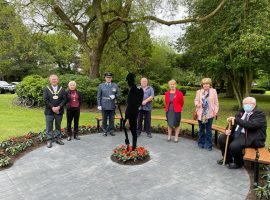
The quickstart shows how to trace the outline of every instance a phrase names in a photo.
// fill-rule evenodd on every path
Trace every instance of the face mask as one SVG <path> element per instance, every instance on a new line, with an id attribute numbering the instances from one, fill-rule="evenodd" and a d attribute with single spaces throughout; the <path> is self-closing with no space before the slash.
<path id="1" fill-rule="evenodd" d="M 246 110 L 244 111 L 248 113 L 251 112 L 254 108 L 255 107 L 251 104 L 245 104 L 243 107 L 243 109 Z"/>

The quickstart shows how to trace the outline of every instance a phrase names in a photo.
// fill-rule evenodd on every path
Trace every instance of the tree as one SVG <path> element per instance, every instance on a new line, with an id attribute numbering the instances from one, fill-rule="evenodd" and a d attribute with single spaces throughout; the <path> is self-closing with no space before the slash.
<path id="1" fill-rule="evenodd" d="M 31 41 L 32 37 L 28 29 L 22 22 L 20 16 L 16 14 L 14 7 L 5 1 L 4 0 L 0 0 L 0 79 L 19 79 L 29 73 L 30 70 L 35 67 L 36 63 L 37 56 L 36 51 L 37 49 L 35 44 Z"/>
<path id="2" fill-rule="evenodd" d="M 250 96 L 251 84 L 256 74 L 259 69 L 265 70 L 268 66 L 269 61 L 270 27 L 270 20 L 269 16 L 270 8 L 269 0 L 249 0 L 235 1 L 231 0 L 215 17 L 203 22 L 193 24 L 188 27 L 185 36 L 178 41 L 178 47 L 184 46 L 187 54 L 192 58 L 192 63 L 198 72 L 207 76 L 211 76 L 218 80 L 224 79 L 231 84 L 236 98 L 240 107 L 242 103 L 242 99 L 247 96 Z M 210 3 L 206 4 L 207 0 L 203 0 L 197 2 L 189 8 L 191 13 L 204 13 L 213 9 L 219 1 L 214 0 Z"/>
<path id="3" fill-rule="evenodd" d="M 168 25 L 204 21 L 213 16 L 222 8 L 227 0 L 220 0 L 220 3 L 213 11 L 185 19 L 179 20 L 167 21 L 148 14 L 155 12 L 154 8 L 158 7 L 160 1 L 151 0 L 147 1 L 141 0 L 110 0 L 106 1 L 98 0 L 93 0 L 67 1 L 61 0 L 57 1 L 51 0 L 27 0 L 23 2 L 24 11 L 29 8 L 29 12 L 33 16 L 33 20 L 37 22 L 41 17 L 43 20 L 43 24 L 41 24 L 42 30 L 47 29 L 47 31 L 54 29 L 63 29 L 64 27 L 73 33 L 84 50 L 85 54 L 88 58 L 90 65 L 89 69 L 90 77 L 94 78 L 98 77 L 100 64 L 104 48 L 110 37 L 122 26 L 127 26 L 127 23 L 136 23 L 146 21 L 154 21 L 159 23 Z M 22 4 L 20 0 L 18 4 Z M 128 33 L 130 29 L 126 29 Z"/>
<path id="4" fill-rule="evenodd" d="M 59 73 L 64 71 L 67 73 L 76 72 L 78 67 L 77 65 L 76 67 L 76 60 L 78 60 L 79 50 L 79 46 L 75 38 L 67 33 L 61 32 L 56 32 L 58 33 L 44 34 L 39 34 L 36 39 L 38 42 L 38 46 L 40 53 L 40 54 L 45 55 L 46 60 L 42 59 L 41 61 L 40 59 L 40 65 L 48 64 L 53 65 L 57 65 L 57 69 Z"/>

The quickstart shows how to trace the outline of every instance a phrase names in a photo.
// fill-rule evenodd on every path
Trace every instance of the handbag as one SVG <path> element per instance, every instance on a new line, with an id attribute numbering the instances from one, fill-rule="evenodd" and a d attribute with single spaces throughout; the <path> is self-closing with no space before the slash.
<path id="1" fill-rule="evenodd" d="M 198 120 L 198 115 L 196 109 L 192 112 L 192 116 L 193 120 Z"/>

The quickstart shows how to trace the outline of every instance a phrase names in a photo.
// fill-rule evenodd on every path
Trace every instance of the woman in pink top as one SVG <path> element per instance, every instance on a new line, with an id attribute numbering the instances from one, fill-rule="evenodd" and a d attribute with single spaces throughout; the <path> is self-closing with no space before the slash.
<path id="1" fill-rule="evenodd" d="M 195 103 L 196 110 L 198 117 L 199 128 L 198 145 L 200 148 L 204 148 L 210 151 L 212 150 L 212 126 L 213 118 L 217 116 L 218 110 L 219 109 L 218 96 L 216 90 L 212 88 L 212 82 L 210 78 L 203 78 L 201 82 L 201 86 L 202 88 L 196 92 Z"/>

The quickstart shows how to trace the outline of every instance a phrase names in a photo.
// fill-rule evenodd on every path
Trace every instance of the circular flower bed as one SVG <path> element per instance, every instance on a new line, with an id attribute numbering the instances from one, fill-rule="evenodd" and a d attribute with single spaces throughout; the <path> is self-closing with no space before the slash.
<path id="1" fill-rule="evenodd" d="M 116 162 L 120 164 L 129 165 L 135 165 L 142 164 L 150 160 L 150 158 L 149 151 L 145 148 L 142 146 L 137 147 L 134 151 L 132 151 L 132 147 L 130 145 L 128 149 L 127 146 L 122 144 L 118 147 L 114 148 L 113 153 L 111 157 L 112 161 Z"/>

